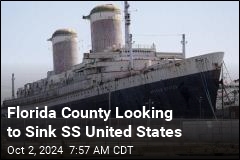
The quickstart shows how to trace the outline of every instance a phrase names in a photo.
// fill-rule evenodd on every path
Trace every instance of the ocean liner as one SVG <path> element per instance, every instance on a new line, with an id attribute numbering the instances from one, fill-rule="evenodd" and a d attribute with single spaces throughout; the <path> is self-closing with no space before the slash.
<path id="1" fill-rule="evenodd" d="M 122 42 L 121 19 L 121 10 L 117 7 L 111 4 L 97 6 L 91 10 L 90 14 L 82 18 L 90 21 L 92 48 L 88 53 L 84 53 L 82 63 L 78 63 L 77 34 L 74 30 L 68 29 L 60 29 L 54 32 L 49 40 L 53 46 L 53 60 L 54 70 L 47 73 L 47 77 L 32 83 L 25 84 L 24 87 L 18 89 L 15 96 L 14 86 L 12 98 L 4 101 L 2 111 L 11 106 L 19 106 L 23 109 L 31 109 L 35 107 L 43 108 L 44 106 L 56 110 L 59 115 L 62 108 L 67 106 L 72 109 L 81 110 L 86 110 L 102 108 L 106 110 L 111 109 L 114 117 L 116 107 L 120 107 L 120 114 L 127 110 L 141 110 L 142 106 L 151 107 L 162 110 L 173 110 L 173 118 L 198 118 L 200 114 L 202 118 L 214 118 L 216 107 L 216 98 L 219 85 L 219 79 L 224 53 L 220 52 L 210 53 L 188 58 L 185 57 L 185 35 L 182 33 L 182 52 L 177 53 L 173 52 L 158 52 L 155 45 L 148 47 L 133 47 L 132 36 L 130 33 L 130 22 L 129 3 L 124 1 L 125 43 Z M 14 76 L 12 80 L 14 83 Z"/>

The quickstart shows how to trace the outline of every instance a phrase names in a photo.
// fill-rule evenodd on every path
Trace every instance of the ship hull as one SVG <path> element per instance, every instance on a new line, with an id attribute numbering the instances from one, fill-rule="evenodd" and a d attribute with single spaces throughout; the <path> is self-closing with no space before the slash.
<path id="1" fill-rule="evenodd" d="M 142 106 L 146 106 L 147 109 L 152 109 L 153 106 L 155 110 L 173 110 L 173 118 L 214 118 L 215 107 L 217 92 L 219 85 L 219 80 L 220 70 L 211 70 L 213 71 L 202 72 L 190 75 L 169 79 L 147 84 L 111 92 L 105 94 L 99 95 L 84 99 L 59 105 L 53 106 L 50 108 L 57 111 L 58 115 L 61 115 L 61 111 L 63 107 L 69 107 L 73 110 L 96 110 L 100 108 L 106 110 L 111 109 L 112 113 L 111 117 L 115 117 L 115 110 L 117 106 L 122 116 L 126 110 L 142 110 Z"/>

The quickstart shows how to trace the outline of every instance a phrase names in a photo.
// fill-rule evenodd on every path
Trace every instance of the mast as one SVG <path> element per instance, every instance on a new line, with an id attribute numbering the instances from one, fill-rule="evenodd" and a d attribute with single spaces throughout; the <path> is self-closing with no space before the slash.
<path id="1" fill-rule="evenodd" d="M 181 40 L 182 46 L 182 52 L 184 60 L 186 57 L 185 53 L 186 55 L 186 43 L 187 43 L 185 39 L 185 34 L 182 34 L 182 42 Z"/>
<path id="2" fill-rule="evenodd" d="M 124 1 L 124 8 L 125 24 L 125 47 L 130 53 L 130 58 L 131 70 L 132 70 L 134 66 L 133 65 L 133 61 L 132 46 L 132 34 L 130 34 L 130 22 L 131 22 L 129 10 L 128 10 L 130 6 L 128 2 L 126 1 Z"/>
<path id="3" fill-rule="evenodd" d="M 224 88 L 223 89 L 224 85 L 224 79 L 223 81 L 224 77 L 223 73 L 224 75 L 223 65 L 222 63 L 222 71 L 221 80 L 222 78 L 221 83 L 221 87 L 222 97 L 221 102 L 222 100 L 222 119 L 224 116 L 224 96 L 223 92 Z"/>
<path id="4" fill-rule="evenodd" d="M 15 97 L 15 95 L 14 92 L 15 94 L 14 87 L 14 82 L 15 78 L 14 77 L 14 73 L 12 73 L 12 99 L 16 98 Z"/>

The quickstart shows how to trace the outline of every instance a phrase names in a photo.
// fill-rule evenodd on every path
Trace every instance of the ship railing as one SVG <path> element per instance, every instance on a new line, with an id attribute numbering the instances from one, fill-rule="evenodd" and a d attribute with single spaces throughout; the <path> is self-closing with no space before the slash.
<path id="1" fill-rule="evenodd" d="M 60 90 L 55 88 L 50 90 L 49 90 L 46 92 L 41 93 L 41 94 L 29 96 L 30 97 L 26 97 L 10 98 L 5 98 L 5 104 L 8 105 L 16 104 L 16 102 L 18 106 L 19 105 L 30 103 L 39 102 L 41 100 L 45 100 L 53 98 L 57 96 L 58 96 L 59 91 Z"/>
<path id="2" fill-rule="evenodd" d="M 133 44 L 132 47 L 133 52 L 139 51 L 140 52 L 148 51 L 151 52 L 156 52 L 156 46 L 154 44 L 150 45 L 142 44 Z M 120 50 L 123 52 L 129 52 L 129 48 L 124 46 L 123 44 L 123 46 Z"/>
<path id="3" fill-rule="evenodd" d="M 64 86 L 64 88 L 60 88 L 64 90 L 60 92 L 60 89 L 56 88 L 54 88 L 45 92 L 40 95 L 37 95 L 26 98 L 27 97 L 22 97 L 16 100 L 20 103 L 23 104 L 37 102 L 48 100 L 50 100 L 50 99 L 58 97 L 60 95 L 62 95 L 74 92 L 77 90 L 82 89 L 80 85 L 76 85 L 72 86 L 73 85 L 67 85 L 69 86 Z"/>
<path id="4" fill-rule="evenodd" d="M 14 99 L 15 98 L 10 97 L 6 97 L 5 99 L 4 97 L 4 101 L 6 101 Z"/>

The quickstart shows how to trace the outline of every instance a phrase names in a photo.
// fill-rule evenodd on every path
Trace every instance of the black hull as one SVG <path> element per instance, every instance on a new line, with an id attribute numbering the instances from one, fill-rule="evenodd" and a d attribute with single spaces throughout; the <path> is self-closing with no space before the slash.
<path id="1" fill-rule="evenodd" d="M 217 91 L 219 86 L 219 82 L 220 70 L 215 70 L 206 72 L 189 75 L 161 81 L 125 89 L 120 90 L 109 93 L 88 98 L 56 106 L 50 108 L 57 111 L 58 115 L 61 115 L 61 111 L 63 107 L 69 107 L 73 110 L 92 110 L 100 108 L 107 110 L 111 107 L 112 113 L 111 117 L 115 117 L 115 108 L 119 107 L 120 111 L 120 115 L 123 115 L 124 111 L 129 110 L 142 110 L 142 106 L 146 106 L 147 110 L 150 107 L 155 107 L 156 110 L 173 110 L 173 118 L 214 118 L 215 107 L 216 101 Z M 111 105 L 109 105 L 109 98 L 110 96 Z"/>

